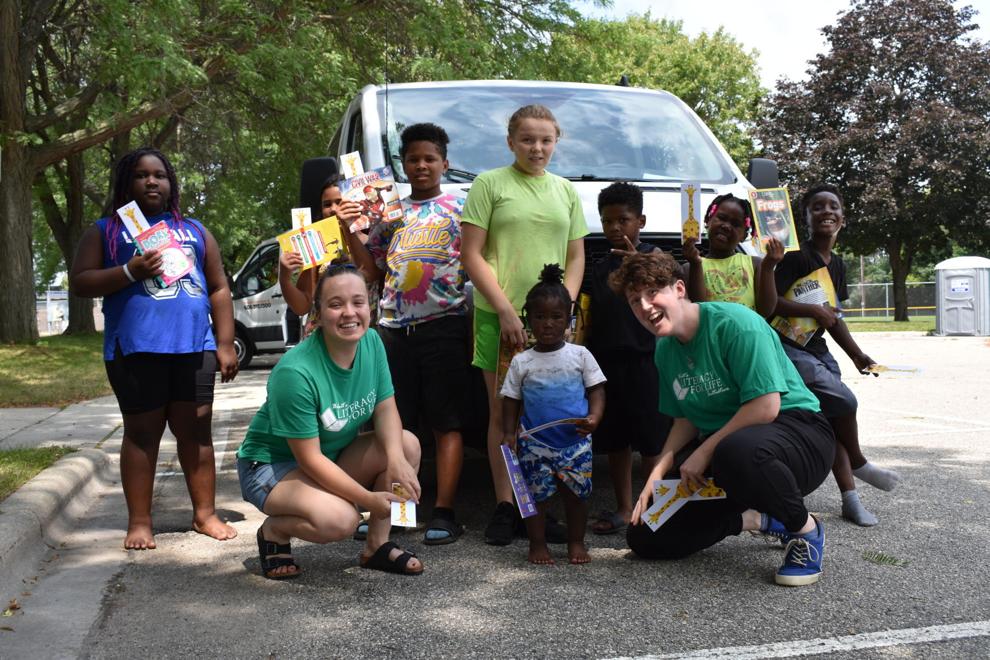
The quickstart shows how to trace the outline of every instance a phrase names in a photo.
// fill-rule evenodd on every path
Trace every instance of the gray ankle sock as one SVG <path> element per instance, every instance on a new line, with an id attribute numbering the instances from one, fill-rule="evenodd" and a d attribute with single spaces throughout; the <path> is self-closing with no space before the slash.
<path id="1" fill-rule="evenodd" d="M 878 524 L 878 518 L 866 509 L 862 503 L 856 490 L 841 492 L 842 502 L 842 516 L 858 525 L 866 527 L 872 526 Z"/>
<path id="2" fill-rule="evenodd" d="M 858 478 L 867 483 L 879 489 L 886 491 L 891 491 L 897 484 L 900 480 L 900 475 L 895 471 L 883 468 L 866 461 L 866 463 L 858 468 L 852 470 L 853 474 Z"/>

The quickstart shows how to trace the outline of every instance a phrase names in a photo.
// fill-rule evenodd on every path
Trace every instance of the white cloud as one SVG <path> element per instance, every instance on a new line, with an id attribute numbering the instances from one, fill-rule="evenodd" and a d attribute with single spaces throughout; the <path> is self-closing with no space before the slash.
<path id="1" fill-rule="evenodd" d="M 612 8 L 603 9 L 586 2 L 578 2 L 577 6 L 587 16 L 621 19 L 632 13 L 643 14 L 649 11 L 654 18 L 665 18 L 682 21 L 684 31 L 693 37 L 702 32 L 713 32 L 721 26 L 747 49 L 758 51 L 762 84 L 771 89 L 779 77 L 786 76 L 792 79 L 804 79 L 809 60 L 826 49 L 820 29 L 835 22 L 836 16 L 850 7 L 849 0 L 789 0 L 764 0 L 757 2 L 740 2 L 736 0 L 667 0 L 650 2 L 645 0 L 614 0 Z M 974 21 L 984 26 L 972 35 L 982 40 L 990 40 L 990 0 L 974 0 L 969 2 L 955 2 L 956 6 L 971 5 L 978 13 Z"/>

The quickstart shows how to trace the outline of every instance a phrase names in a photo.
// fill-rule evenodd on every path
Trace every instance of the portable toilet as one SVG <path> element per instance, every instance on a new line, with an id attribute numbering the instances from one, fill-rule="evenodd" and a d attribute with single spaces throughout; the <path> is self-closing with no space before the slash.
<path id="1" fill-rule="evenodd" d="M 936 335 L 990 336 L 990 259 L 972 256 L 951 258 L 936 265 Z"/>

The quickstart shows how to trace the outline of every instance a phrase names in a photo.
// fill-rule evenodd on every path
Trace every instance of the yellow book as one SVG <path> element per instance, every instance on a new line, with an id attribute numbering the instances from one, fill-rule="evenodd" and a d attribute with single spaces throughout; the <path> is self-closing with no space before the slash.
<path id="1" fill-rule="evenodd" d="M 335 216 L 320 221 L 282 233 L 276 237 L 283 252 L 295 252 L 301 255 L 303 262 L 302 270 L 319 266 L 347 253 L 346 244 L 343 240 L 340 231 L 339 222 Z"/>
<path id="2" fill-rule="evenodd" d="M 803 277 L 796 280 L 783 297 L 788 300 L 799 303 L 837 306 L 836 296 L 833 284 L 827 268 L 823 266 Z M 815 319 L 807 317 L 795 317 L 785 318 L 777 316 L 771 322 L 771 326 L 786 337 L 803 346 L 807 345 L 820 327 Z"/>

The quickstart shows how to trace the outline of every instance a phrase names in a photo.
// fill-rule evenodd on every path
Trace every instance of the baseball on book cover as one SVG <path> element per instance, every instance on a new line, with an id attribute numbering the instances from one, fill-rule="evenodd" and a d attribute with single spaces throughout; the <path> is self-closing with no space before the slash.
<path id="1" fill-rule="evenodd" d="M 795 251 L 799 249 L 799 240 L 792 213 L 787 188 L 753 189 L 749 194 L 752 209 L 755 216 L 754 220 L 755 232 L 754 237 L 763 253 L 766 253 L 766 243 L 770 237 L 776 238 L 784 245 L 785 251 Z"/>
<path id="2" fill-rule="evenodd" d="M 151 250 L 158 250 L 162 257 L 163 272 L 155 279 L 161 289 L 167 287 L 184 276 L 192 270 L 194 266 L 193 262 L 186 253 L 182 245 L 176 238 L 166 222 L 161 221 L 135 237 L 135 243 L 139 246 L 141 253 Z"/>
<path id="3" fill-rule="evenodd" d="M 823 266 L 797 280 L 784 295 L 785 299 L 798 303 L 837 306 L 836 294 L 827 267 Z M 808 317 L 794 317 L 786 318 L 777 316 L 771 321 L 771 325 L 784 336 L 801 345 L 805 346 L 814 337 L 820 326 L 815 319 Z"/>
<path id="4" fill-rule="evenodd" d="M 352 233 L 373 227 L 379 223 L 401 219 L 404 213 L 400 201 L 398 190 L 390 167 L 384 166 L 364 173 L 341 182 L 340 189 L 343 198 L 358 203 L 361 208 L 361 217 L 350 225 L 350 229 Z"/>
<path id="5" fill-rule="evenodd" d="M 335 216 L 282 233 L 276 237 L 283 252 L 297 252 L 302 258 L 303 264 L 300 270 L 305 270 L 328 262 L 346 253 L 346 245 L 341 235 L 339 221 Z"/>

